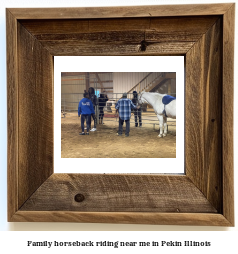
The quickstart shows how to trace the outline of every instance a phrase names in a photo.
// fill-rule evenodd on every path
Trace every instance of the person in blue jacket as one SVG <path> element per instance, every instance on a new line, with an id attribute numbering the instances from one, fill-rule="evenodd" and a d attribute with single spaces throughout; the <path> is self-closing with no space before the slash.
<path id="1" fill-rule="evenodd" d="M 94 107 L 93 109 L 93 104 L 89 98 L 89 93 L 87 92 L 84 93 L 84 98 L 81 100 L 80 101 L 78 107 L 78 116 L 80 117 L 81 114 L 81 125 L 82 133 L 79 133 L 79 135 L 85 135 L 84 130 L 84 123 L 86 119 L 87 128 L 87 132 L 86 135 L 89 135 L 90 123 L 91 118 L 91 114 L 95 114 Z"/>

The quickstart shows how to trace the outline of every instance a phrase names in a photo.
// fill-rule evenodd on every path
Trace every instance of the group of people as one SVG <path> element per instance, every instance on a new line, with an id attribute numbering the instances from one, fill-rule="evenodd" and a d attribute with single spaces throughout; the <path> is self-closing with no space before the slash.
<path id="1" fill-rule="evenodd" d="M 95 108 L 98 104 L 99 108 L 99 124 L 103 124 L 103 120 L 104 114 L 103 108 L 104 108 L 108 99 L 107 95 L 103 93 L 99 95 L 98 100 L 93 87 L 90 87 L 88 91 L 84 93 L 84 98 L 79 102 L 78 109 L 78 116 L 81 117 L 81 126 L 82 132 L 78 134 L 83 135 L 89 135 L 89 131 L 91 127 L 91 116 L 94 121 L 94 128 L 90 131 L 96 131 L 97 119 L 95 113 Z M 141 109 L 138 103 L 138 95 L 136 91 L 133 92 L 133 99 L 131 100 L 127 98 L 127 93 L 123 93 L 122 99 L 119 99 L 115 106 L 117 112 L 119 112 L 119 125 L 118 136 L 122 136 L 123 128 L 123 124 L 125 121 L 126 125 L 125 136 L 128 137 L 130 130 L 130 124 L 131 112 L 135 113 L 134 114 L 135 122 L 135 127 L 142 127 L 141 113 Z M 85 129 L 87 130 L 85 134 L 84 129 L 84 124 L 85 120 L 87 126 Z M 139 120 L 139 126 L 138 123 L 138 118 Z"/>
<path id="2" fill-rule="evenodd" d="M 96 95 L 95 96 L 95 91 L 93 87 L 90 87 L 88 91 L 84 93 L 84 98 L 79 102 L 78 109 L 78 114 L 79 118 L 81 115 L 81 126 L 82 132 L 78 134 L 82 135 L 89 135 L 89 129 L 91 128 L 91 118 L 93 118 L 94 124 L 94 126 L 90 131 L 96 131 L 97 119 L 96 115 L 95 114 L 95 109 L 98 104 L 99 106 L 99 124 L 103 123 L 103 119 L 104 113 L 103 109 L 106 104 L 106 102 L 108 99 L 107 95 L 102 93 L 98 99 Z M 84 123 L 86 120 L 86 128 L 84 128 Z M 85 134 L 84 129 L 88 130 L 87 131 L 86 134 Z"/>

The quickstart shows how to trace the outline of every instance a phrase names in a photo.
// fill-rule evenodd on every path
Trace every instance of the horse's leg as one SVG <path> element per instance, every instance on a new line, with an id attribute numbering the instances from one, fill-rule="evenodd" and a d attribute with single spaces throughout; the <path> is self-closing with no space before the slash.
<path id="1" fill-rule="evenodd" d="M 163 121 L 164 131 L 163 135 L 164 137 L 167 136 L 167 117 L 163 116 Z"/>
<path id="2" fill-rule="evenodd" d="M 158 115 L 157 113 L 157 117 L 159 121 L 160 129 L 160 135 L 159 133 L 158 137 L 163 137 L 163 115 Z"/>

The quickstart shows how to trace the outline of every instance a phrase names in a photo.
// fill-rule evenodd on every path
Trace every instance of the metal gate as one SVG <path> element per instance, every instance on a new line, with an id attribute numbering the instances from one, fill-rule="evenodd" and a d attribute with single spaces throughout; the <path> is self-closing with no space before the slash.
<path id="1" fill-rule="evenodd" d="M 103 124 L 106 125 L 111 123 L 109 122 L 118 122 L 119 118 L 119 116 L 116 112 L 115 106 L 118 100 L 122 98 L 123 93 L 112 93 L 110 94 L 110 98 L 106 103 L 106 104 L 103 108 L 103 114 L 104 112 L 103 120 Z M 77 109 L 75 109 L 75 105 L 78 105 L 80 100 L 83 98 L 83 93 L 75 93 L 73 94 L 62 94 L 61 105 L 61 110 L 62 116 L 60 117 L 67 117 L 68 112 L 69 113 L 75 113 L 75 117 L 77 117 Z M 154 129 L 159 126 L 159 122 L 157 117 L 152 107 L 148 104 L 144 104 L 140 107 L 142 107 L 141 114 L 142 122 L 142 126 L 148 125 L 147 126 L 151 125 Z M 167 128 L 169 128 L 169 126 L 176 126 L 176 120 L 172 119 L 168 119 L 167 124 Z M 95 113 L 97 117 L 97 124 L 99 124 L 99 117 L 100 109 L 98 104 L 95 108 Z M 132 112 L 131 118 L 130 122 L 131 126 L 135 126 L 135 119 L 133 111 Z M 133 93 L 129 93 L 126 98 L 132 99 L 133 97 Z M 175 94 L 171 94 L 172 96 Z M 139 123 L 139 118 L 138 121 Z"/>

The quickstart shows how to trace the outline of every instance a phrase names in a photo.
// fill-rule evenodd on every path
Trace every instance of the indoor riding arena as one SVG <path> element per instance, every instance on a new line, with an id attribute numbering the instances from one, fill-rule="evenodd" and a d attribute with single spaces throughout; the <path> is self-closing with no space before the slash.
<path id="1" fill-rule="evenodd" d="M 129 72 L 125 73 L 115 72 L 61 72 L 61 157 L 64 158 L 176 158 L 176 119 L 167 118 L 167 136 L 162 138 L 158 137 L 159 133 L 159 121 L 152 106 L 146 103 L 142 104 L 140 110 L 141 118 L 139 118 L 138 112 L 132 112 L 130 120 L 130 132 L 128 137 L 125 136 L 125 122 L 123 125 L 123 134 L 118 136 L 119 118 L 118 113 L 115 108 L 117 101 L 122 98 L 123 93 L 127 93 L 127 98 L 133 100 L 141 91 L 166 94 L 176 97 L 176 72 Z M 88 92 L 90 87 L 94 88 L 95 95 L 97 96 L 97 105 L 95 106 L 96 126 L 96 131 L 89 131 L 89 135 L 78 135 L 82 132 L 81 127 L 81 117 L 78 117 L 78 109 L 79 101 L 83 98 L 84 92 Z M 94 121 L 91 117 L 91 130 L 94 126 Z M 137 122 L 135 122 L 135 114 L 137 118 Z M 104 101 L 100 98 L 107 98 Z"/>

